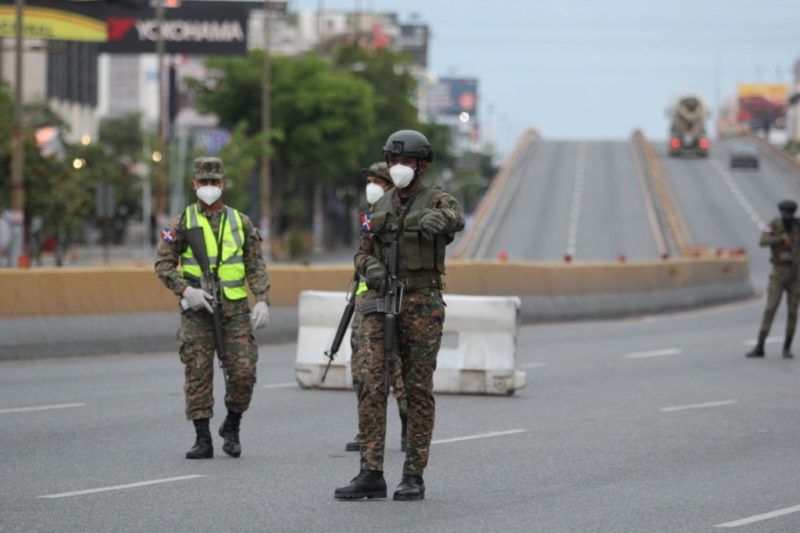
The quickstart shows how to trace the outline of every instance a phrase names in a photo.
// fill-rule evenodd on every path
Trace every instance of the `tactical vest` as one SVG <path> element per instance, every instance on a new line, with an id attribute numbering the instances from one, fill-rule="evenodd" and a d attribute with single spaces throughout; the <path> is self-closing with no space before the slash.
<path id="1" fill-rule="evenodd" d="M 184 217 L 186 230 L 200 226 L 203 230 L 210 267 L 213 271 L 217 266 L 217 258 L 218 254 L 217 245 L 219 239 L 222 244 L 222 252 L 218 273 L 224 296 L 229 300 L 239 300 L 247 297 L 247 291 L 245 287 L 245 273 L 243 252 L 244 238 L 244 231 L 240 213 L 235 209 L 225 206 L 226 213 L 225 222 L 219 229 L 219 235 L 215 235 L 208 218 L 199 211 L 196 203 L 186 208 Z M 195 282 L 201 278 L 202 273 L 199 265 L 190 247 L 188 245 L 181 258 L 182 276 L 189 281 Z"/>
<path id="2" fill-rule="evenodd" d="M 770 246 L 771 258 L 771 263 L 775 265 L 784 265 L 793 263 L 795 252 L 788 246 L 784 243 Z M 782 237 L 790 232 L 786 231 L 781 218 L 776 218 L 769 224 L 773 229 L 773 235 L 776 237 Z M 792 228 L 792 234 L 788 235 L 796 242 L 798 242 L 797 234 L 800 229 L 796 221 Z"/>
<path id="3" fill-rule="evenodd" d="M 431 241 L 423 235 L 419 226 L 420 211 L 425 208 L 432 208 L 438 189 L 425 187 L 411 201 L 403 220 L 399 220 L 393 209 L 394 198 L 397 194 L 396 188 L 385 194 L 375 203 L 372 214 L 370 235 L 373 242 L 374 255 L 385 264 L 385 249 L 389 242 L 398 241 L 398 278 L 405 284 L 407 289 L 441 288 L 441 275 L 445 273 L 445 248 L 448 243 L 447 236 L 437 234 Z"/>

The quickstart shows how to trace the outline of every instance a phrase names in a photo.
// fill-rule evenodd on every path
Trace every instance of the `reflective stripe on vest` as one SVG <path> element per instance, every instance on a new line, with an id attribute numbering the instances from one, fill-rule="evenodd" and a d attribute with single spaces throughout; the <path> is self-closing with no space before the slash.
<path id="1" fill-rule="evenodd" d="M 360 281 L 357 287 L 356 293 L 354 294 L 358 295 L 363 293 L 367 291 L 368 290 L 366 281 Z"/>
<path id="2" fill-rule="evenodd" d="M 220 230 L 222 238 L 222 255 L 218 273 L 225 297 L 229 300 L 239 300 L 248 297 L 244 282 L 245 272 L 243 254 L 244 233 L 241 215 L 237 210 L 226 206 L 226 222 Z M 207 217 L 198 211 L 197 203 L 187 207 L 185 213 L 185 228 L 202 227 L 211 269 L 216 268 L 218 251 L 217 246 L 218 235 L 215 235 Z M 202 273 L 191 248 L 187 247 L 181 258 L 182 272 L 184 277 L 197 279 L 201 277 Z"/>

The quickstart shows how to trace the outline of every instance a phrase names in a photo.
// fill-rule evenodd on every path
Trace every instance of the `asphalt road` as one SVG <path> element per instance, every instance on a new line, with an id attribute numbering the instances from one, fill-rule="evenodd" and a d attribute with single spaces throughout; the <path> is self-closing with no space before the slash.
<path id="1" fill-rule="evenodd" d="M 797 532 L 800 528 L 800 513 L 759 516 L 799 506 L 797 449 L 800 420 L 799 365 L 776 357 L 777 345 L 769 344 L 766 360 L 748 360 L 742 356 L 763 302 L 758 301 L 706 311 L 620 321 L 523 327 L 519 339 L 518 365 L 528 371 L 528 386 L 512 397 L 438 396 L 436 426 L 424 502 L 336 502 L 332 490 L 348 481 L 358 470 L 357 455 L 343 451 L 356 426 L 355 399 L 351 391 L 303 391 L 293 383 L 294 344 L 261 347 L 260 381 L 252 406 L 243 421 L 243 458 L 236 460 L 223 456 L 219 438 L 214 460 L 187 461 L 182 456 L 193 440 L 191 425 L 183 419 L 182 368 L 175 354 L 0 362 L 0 530 L 9 532 L 70 531 L 338 531 L 702 532 L 742 520 L 758 520 L 738 528 L 742 531 Z M 390 491 L 400 479 L 399 422 L 392 404 L 386 470 Z"/>
<path id="2" fill-rule="evenodd" d="M 533 154 L 518 171 L 521 175 L 503 217 L 499 219 L 495 237 L 485 249 L 479 251 L 478 258 L 494 259 L 503 251 L 510 260 L 563 261 L 565 254 L 576 260 L 617 260 L 621 254 L 629 260 L 644 260 L 658 258 L 656 243 L 645 206 L 644 195 L 629 142 L 587 142 L 539 141 Z"/>
<path id="3" fill-rule="evenodd" d="M 713 249 L 745 247 L 750 261 L 751 277 L 754 288 L 761 293 L 765 290 L 770 270 L 769 251 L 758 246 L 761 230 L 769 221 L 778 216 L 777 203 L 784 198 L 791 198 L 800 201 L 800 175 L 773 161 L 769 154 L 760 149 L 760 169 L 729 169 L 729 157 L 732 141 L 714 142 L 708 159 L 682 158 L 671 158 L 666 155 L 666 144 L 662 142 L 654 144 L 669 180 L 679 208 L 682 213 L 693 242 Z M 753 141 L 737 140 L 736 143 L 750 143 Z"/>

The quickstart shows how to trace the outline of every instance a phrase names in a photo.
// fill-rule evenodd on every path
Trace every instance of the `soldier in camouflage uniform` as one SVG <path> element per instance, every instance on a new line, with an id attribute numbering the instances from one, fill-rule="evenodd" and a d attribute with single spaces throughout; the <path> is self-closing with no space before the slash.
<path id="1" fill-rule="evenodd" d="M 213 383 L 215 343 L 213 334 L 211 296 L 200 288 L 200 269 L 184 236 L 185 229 L 202 227 L 212 270 L 217 270 L 223 295 L 222 308 L 225 351 L 226 397 L 227 417 L 218 431 L 224 440 L 223 451 L 231 457 L 239 457 L 241 453 L 239 434 L 241 416 L 249 407 L 256 378 L 257 350 L 252 330 L 265 326 L 269 319 L 269 283 L 262 251 L 262 238 L 247 216 L 223 204 L 220 198 L 224 186 L 222 162 L 218 158 L 202 157 L 194 161 L 193 187 L 199 200 L 170 222 L 170 226 L 162 231 L 154 270 L 165 286 L 181 298 L 181 325 L 178 333 L 180 360 L 185 366 L 185 394 L 187 419 L 193 421 L 196 432 L 196 444 L 186 455 L 187 459 L 213 458 L 213 448 L 208 420 L 213 416 Z M 251 313 L 244 284 L 245 279 L 256 301 Z M 217 260 L 219 248 L 221 257 Z"/>
<path id="2" fill-rule="evenodd" d="M 764 345 L 783 293 L 787 293 L 787 321 L 783 351 L 783 358 L 792 358 L 791 345 L 797 321 L 798 303 L 800 303 L 800 282 L 798 276 L 798 259 L 800 239 L 800 225 L 794 215 L 797 209 L 797 203 L 791 200 L 783 200 L 778 205 L 782 217 L 774 219 L 763 231 L 759 244 L 763 247 L 769 246 L 771 250 L 771 261 L 773 268 L 769 281 L 766 306 L 761 325 L 756 346 L 748 353 L 746 357 L 765 357 Z"/>
<path id="3" fill-rule="evenodd" d="M 383 336 L 384 316 L 374 305 L 385 292 L 387 279 L 386 248 L 390 242 L 397 242 L 399 250 L 397 277 L 406 286 L 398 318 L 395 344 L 400 361 L 408 408 L 408 440 L 402 479 L 393 496 L 394 500 L 422 500 L 425 493 L 423 471 L 427 464 L 434 422 L 433 376 L 446 312 L 442 296 L 445 247 L 464 226 L 463 210 L 455 199 L 441 189 L 426 187 L 420 176 L 432 159 L 432 149 L 426 137 L 415 130 L 399 130 L 388 138 L 383 150 L 395 188 L 375 202 L 368 232 L 362 235 L 354 261 L 357 271 L 366 278 L 368 288 L 361 309 L 363 316 L 363 381 L 359 396 L 359 416 L 361 471 L 349 484 L 335 490 L 335 499 L 383 498 L 387 495 L 383 469 L 387 399 Z"/>
<path id="4" fill-rule="evenodd" d="M 358 309 L 363 301 L 363 294 L 367 291 L 366 280 L 362 277 L 356 292 L 356 304 L 352 320 L 351 339 L 351 373 L 355 390 L 358 398 L 363 380 L 364 367 L 361 347 L 364 343 L 363 338 L 363 331 L 361 327 L 362 316 Z M 366 176 L 366 197 L 370 213 L 373 206 L 381 196 L 394 187 L 385 162 L 375 162 L 367 169 L 362 169 L 362 173 Z M 401 451 L 406 452 L 407 428 L 407 406 L 400 365 L 396 362 L 393 366 L 393 378 L 392 389 L 397 402 L 401 423 Z M 346 451 L 360 451 L 359 437 L 357 433 L 353 440 L 346 444 Z M 362 225 L 362 231 L 368 231 L 366 220 Z M 365 213 L 364 217 L 369 217 Z"/>

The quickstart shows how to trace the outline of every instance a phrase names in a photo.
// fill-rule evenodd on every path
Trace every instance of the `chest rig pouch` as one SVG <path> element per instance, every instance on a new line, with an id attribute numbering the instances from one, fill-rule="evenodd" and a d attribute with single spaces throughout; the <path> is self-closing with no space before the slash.
<path id="1" fill-rule="evenodd" d="M 396 189 L 385 195 L 376 203 L 371 220 L 372 226 L 371 235 L 375 255 L 384 263 L 384 249 L 389 242 L 398 241 L 399 255 L 398 275 L 404 278 L 408 288 L 441 288 L 441 275 L 445 272 L 444 265 L 445 247 L 447 243 L 446 236 L 437 235 L 432 238 L 424 233 L 419 226 L 419 218 L 423 209 L 433 207 L 434 199 L 438 191 L 434 188 L 425 188 L 414 197 L 404 217 L 400 219 L 394 211 L 395 198 L 397 194 Z"/>

